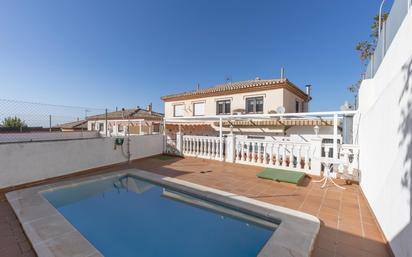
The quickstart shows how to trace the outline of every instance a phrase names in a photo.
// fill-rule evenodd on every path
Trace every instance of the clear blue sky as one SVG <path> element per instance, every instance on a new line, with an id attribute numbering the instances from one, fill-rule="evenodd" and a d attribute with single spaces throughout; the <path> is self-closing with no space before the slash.
<path id="1" fill-rule="evenodd" d="M 226 76 L 231 76 L 233 81 L 252 79 L 258 76 L 262 78 L 278 78 L 280 67 L 285 67 L 287 78 L 302 88 L 307 84 L 313 84 L 313 101 L 311 107 L 313 111 L 337 110 L 344 100 L 353 100 L 346 87 L 358 80 L 363 68 L 354 49 L 355 43 L 368 37 L 372 18 L 379 8 L 380 0 L 261 0 L 255 1 L 227 0 L 148 0 L 138 1 L 66 0 L 12 1 L 0 0 L 0 98 L 59 104 L 105 108 L 143 106 L 152 101 L 155 109 L 162 112 L 163 106 L 159 96 L 194 89 L 199 82 L 202 88 L 224 82 Z"/>

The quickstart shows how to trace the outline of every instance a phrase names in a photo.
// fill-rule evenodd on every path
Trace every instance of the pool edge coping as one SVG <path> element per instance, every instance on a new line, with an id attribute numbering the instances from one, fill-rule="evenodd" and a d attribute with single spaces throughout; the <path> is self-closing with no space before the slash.
<path id="1" fill-rule="evenodd" d="M 275 220 L 280 220 L 278 227 L 256 257 L 292 256 L 297 257 L 310 257 L 313 250 L 316 238 L 320 228 L 320 223 L 319 219 L 309 214 L 279 206 L 260 201 L 243 196 L 186 181 L 138 169 L 124 169 L 103 174 L 71 179 L 44 185 L 27 188 L 6 193 L 6 197 L 12 207 L 35 251 L 41 257 L 58 256 L 75 249 L 61 238 L 71 233 L 72 240 L 84 248 L 79 250 L 78 256 L 87 257 L 103 256 L 74 226 L 70 224 L 58 210 L 51 205 L 48 200 L 43 197 L 42 192 L 55 190 L 90 182 L 129 175 L 161 185 L 168 186 L 199 197 L 205 200 L 215 202 L 242 212 L 246 210 L 250 213 L 254 213 Z M 51 216 L 57 219 L 54 229 L 61 227 L 71 226 L 73 230 L 57 236 L 40 239 L 34 226 L 40 220 Z M 40 211 L 38 206 L 42 206 L 46 210 Z"/>

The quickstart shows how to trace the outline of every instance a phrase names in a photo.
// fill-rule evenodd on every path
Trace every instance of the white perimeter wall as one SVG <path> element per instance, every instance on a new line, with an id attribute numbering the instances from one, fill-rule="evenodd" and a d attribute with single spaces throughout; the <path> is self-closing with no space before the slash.
<path id="1" fill-rule="evenodd" d="M 361 186 L 396 256 L 412 256 L 411 200 L 412 158 L 412 31 L 412 8 L 393 41 L 378 71 L 373 79 L 363 81 L 360 92 L 360 121 L 359 134 L 360 154 L 360 168 L 362 173 Z"/>
<path id="2" fill-rule="evenodd" d="M 0 144 L 0 188 L 7 187 L 49 178 L 89 169 L 127 161 L 127 153 L 126 140 L 122 148 L 118 146 L 116 150 L 114 148 L 114 138 L 96 138 L 92 139 L 23 143 Z M 131 159 L 137 159 L 159 154 L 161 154 L 163 149 L 163 135 L 130 136 L 131 141 L 130 143 Z"/>
<path id="3" fill-rule="evenodd" d="M 13 142 L 24 142 L 37 141 L 60 140 L 78 139 L 91 138 L 95 138 L 100 136 L 97 131 L 74 131 L 72 132 L 38 132 L 16 133 L 4 133 L 0 134 L 0 143 Z"/>

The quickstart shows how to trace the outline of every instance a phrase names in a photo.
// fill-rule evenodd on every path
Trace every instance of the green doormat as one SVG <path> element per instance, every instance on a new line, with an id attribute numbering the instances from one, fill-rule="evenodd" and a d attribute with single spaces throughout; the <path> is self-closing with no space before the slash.
<path id="1" fill-rule="evenodd" d="M 172 156 L 164 155 L 161 155 L 157 156 L 153 157 L 153 158 L 164 161 L 167 160 L 173 159 L 174 157 Z"/>
<path id="2" fill-rule="evenodd" d="M 287 182 L 291 183 L 298 184 L 301 179 L 305 176 L 304 172 L 293 171 L 278 169 L 269 168 L 265 168 L 263 171 L 257 174 L 257 177 L 261 178 L 274 180 L 278 181 Z"/>

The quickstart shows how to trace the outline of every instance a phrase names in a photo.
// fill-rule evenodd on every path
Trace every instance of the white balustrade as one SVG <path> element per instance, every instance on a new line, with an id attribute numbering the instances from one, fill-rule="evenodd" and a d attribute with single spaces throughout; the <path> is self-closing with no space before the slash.
<path id="1" fill-rule="evenodd" d="M 343 159 L 344 165 L 347 169 L 349 173 L 353 173 L 355 169 L 356 170 L 359 170 L 359 153 L 360 153 L 358 145 L 344 144 L 340 146 L 340 153 L 339 155 L 340 159 Z"/>
<path id="2" fill-rule="evenodd" d="M 204 158 L 211 159 L 219 159 L 220 140 L 219 137 L 198 136 L 194 136 L 185 135 L 183 138 L 183 156 L 191 156 Z"/>
<path id="3" fill-rule="evenodd" d="M 309 170 L 310 168 L 309 158 L 310 148 L 310 143 L 279 142 L 261 140 L 257 139 L 242 139 L 237 137 L 235 147 L 235 162 L 237 163 L 276 168 L 283 168 L 293 170 Z M 305 155 L 305 158 L 300 157 Z"/>
<path id="4" fill-rule="evenodd" d="M 226 141 L 226 151 L 222 152 L 231 155 L 223 157 L 223 160 L 243 164 L 300 171 L 318 175 L 320 171 L 320 165 L 317 160 L 320 157 L 333 157 L 333 144 L 329 143 L 323 143 L 319 140 L 311 142 L 278 141 L 259 139 L 253 139 L 242 137 L 230 137 L 231 140 Z M 222 143 L 219 137 L 199 136 L 186 135 L 181 137 L 183 141 L 181 144 L 183 156 L 191 156 L 217 160 L 221 160 L 220 152 L 221 150 L 220 144 L 225 142 L 224 138 Z M 351 173 L 359 168 L 359 147 L 356 145 L 350 145 L 344 144 L 338 147 L 338 157 L 344 160 L 343 168 Z"/>

